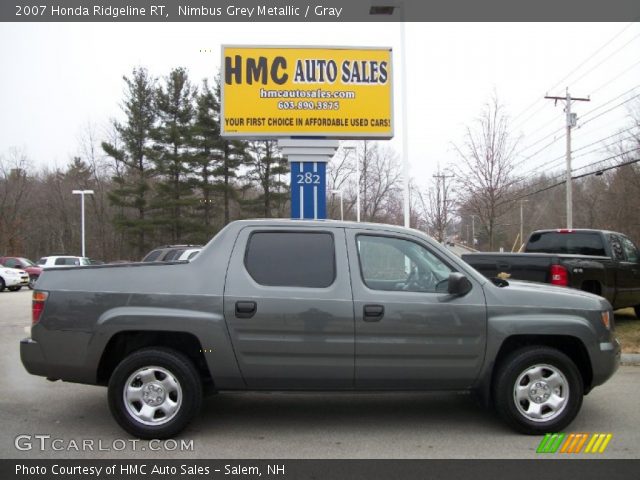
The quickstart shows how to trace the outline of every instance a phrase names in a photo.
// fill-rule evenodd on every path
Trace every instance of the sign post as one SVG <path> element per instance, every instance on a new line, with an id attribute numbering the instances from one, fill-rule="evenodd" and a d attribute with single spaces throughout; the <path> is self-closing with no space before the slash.
<path id="1" fill-rule="evenodd" d="M 334 154 L 339 145 L 337 140 L 307 139 L 280 139 L 278 143 L 282 152 L 288 159 L 290 165 L 291 179 L 291 219 L 326 219 L 326 164 Z"/>
<path id="2" fill-rule="evenodd" d="M 282 153 L 287 157 L 291 167 L 291 218 L 304 219 L 326 219 L 326 165 L 339 146 L 338 139 L 389 139 L 393 137 L 392 62 L 391 48 L 332 47 L 310 47 L 222 46 L 221 136 L 253 139 L 277 138 Z"/>

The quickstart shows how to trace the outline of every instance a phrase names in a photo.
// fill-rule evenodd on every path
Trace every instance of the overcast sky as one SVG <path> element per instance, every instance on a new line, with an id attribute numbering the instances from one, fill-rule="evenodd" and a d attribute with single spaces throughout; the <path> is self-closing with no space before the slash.
<path id="1" fill-rule="evenodd" d="M 629 125 L 627 105 L 602 113 L 640 92 L 640 24 L 612 23 L 567 24 L 561 23 L 406 23 L 409 156 L 412 176 L 423 186 L 436 168 L 457 161 L 451 142 L 461 142 L 465 125 L 472 123 L 495 91 L 512 119 L 516 135 L 522 135 L 520 146 L 521 173 L 541 165 L 552 170 L 562 168 L 562 160 L 547 164 L 564 153 L 564 132 L 544 138 L 565 124 L 561 106 L 542 98 L 545 93 L 562 96 L 567 85 L 574 96 L 591 96 L 592 101 L 575 103 L 573 111 L 585 120 L 603 114 L 574 132 L 574 149 L 596 142 L 583 153 L 599 146 L 598 141 Z M 145 66 L 156 76 L 166 75 L 172 67 L 186 66 L 194 81 L 215 76 L 220 64 L 220 44 L 388 46 L 394 49 L 395 71 L 394 82 L 396 137 L 389 143 L 401 153 L 400 54 L 400 23 L 295 23 L 166 23 L 79 23 L 0 24 L 0 99 L 0 156 L 13 147 L 23 148 L 36 166 L 64 166 L 78 150 L 78 138 L 88 121 L 102 128 L 113 118 L 122 118 L 119 106 L 123 92 L 122 75 L 129 74 L 134 66 Z M 576 169 L 607 155 L 597 152 L 575 158 Z M 556 143 L 536 154 L 539 149 L 557 138 Z M 201 53 L 200 49 L 212 49 L 211 53 Z"/>

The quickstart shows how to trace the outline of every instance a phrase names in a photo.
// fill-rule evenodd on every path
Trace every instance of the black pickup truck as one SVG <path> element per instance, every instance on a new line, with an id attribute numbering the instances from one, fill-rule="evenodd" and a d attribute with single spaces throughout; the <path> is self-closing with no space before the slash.
<path id="1" fill-rule="evenodd" d="M 630 307 L 634 307 L 636 316 L 640 318 L 640 253 L 635 244 L 623 234 L 609 231 L 585 229 L 538 230 L 531 234 L 524 248 L 524 253 L 475 253 L 462 255 L 463 260 L 489 278 L 514 279 L 525 280 L 575 288 L 605 297 L 616 309 Z"/>

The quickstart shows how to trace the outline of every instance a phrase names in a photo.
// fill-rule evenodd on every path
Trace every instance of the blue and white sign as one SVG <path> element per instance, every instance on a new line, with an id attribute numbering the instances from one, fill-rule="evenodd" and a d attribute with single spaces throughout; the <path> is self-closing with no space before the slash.
<path id="1" fill-rule="evenodd" d="M 291 219 L 326 219 L 326 162 L 322 161 L 316 162 L 290 162 L 291 182 Z"/>

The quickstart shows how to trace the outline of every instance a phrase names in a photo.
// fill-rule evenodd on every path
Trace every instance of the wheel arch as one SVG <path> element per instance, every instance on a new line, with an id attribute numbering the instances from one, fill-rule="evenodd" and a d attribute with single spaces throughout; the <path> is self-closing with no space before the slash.
<path id="1" fill-rule="evenodd" d="M 512 352 L 520 348 L 528 346 L 544 346 L 557 349 L 566 355 L 574 362 L 582 377 L 585 393 L 587 393 L 591 387 L 593 379 L 593 372 L 590 358 L 587 350 L 585 346 L 579 338 L 568 335 L 513 335 L 506 338 L 500 347 L 492 373 L 492 384 L 495 371 L 504 359 Z"/>
<path id="2" fill-rule="evenodd" d="M 159 330 L 154 331 L 142 330 L 128 330 L 116 333 L 108 341 L 103 351 L 99 361 L 96 376 L 96 383 L 100 385 L 107 385 L 112 373 L 120 362 L 133 352 L 150 347 L 163 347 L 175 350 L 185 355 L 192 361 L 204 383 L 213 383 L 213 379 L 204 355 L 202 346 L 198 338 L 192 332 Z"/>

